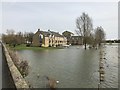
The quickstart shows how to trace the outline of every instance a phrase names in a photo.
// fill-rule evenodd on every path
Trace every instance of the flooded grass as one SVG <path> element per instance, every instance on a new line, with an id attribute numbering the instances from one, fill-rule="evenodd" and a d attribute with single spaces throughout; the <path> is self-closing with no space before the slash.
<path id="1" fill-rule="evenodd" d="M 26 45 L 24 44 L 20 45 L 16 45 L 15 47 L 7 45 L 9 48 L 16 50 L 32 50 L 36 51 L 43 50 L 52 49 L 50 50 L 55 49 L 64 49 L 61 47 L 26 47 Z"/>
<path id="2" fill-rule="evenodd" d="M 44 49 L 40 51 L 24 50 L 18 51 L 18 52 L 21 56 L 26 58 L 30 64 L 31 68 L 30 73 L 26 78 L 32 85 L 33 87 L 38 88 L 45 88 L 46 82 L 47 82 L 44 78 L 44 76 L 48 76 L 60 81 L 60 83 L 56 86 L 59 88 L 98 88 L 99 78 L 99 71 L 98 73 L 99 67 L 99 58 L 100 60 L 99 53 L 99 49 L 97 50 L 93 49 L 89 50 L 90 49 L 84 50 L 84 48 L 80 46 L 78 50 L 77 46 L 71 46 L 70 48 L 62 49 L 50 50 L 49 48 L 48 50 Z M 116 47 L 118 46 L 110 45 L 106 45 L 106 46 L 104 49 L 104 53 L 106 53 L 103 58 L 104 60 L 102 61 L 107 63 L 104 63 L 105 75 L 105 81 L 103 82 L 102 83 L 100 87 L 105 88 L 117 88 L 118 86 L 118 66 L 117 68 L 118 63 L 117 60 L 118 62 L 117 56 L 118 50 Z M 37 76 L 39 73 L 39 78 L 37 78 Z M 112 58 L 115 57 L 117 58 Z M 117 67 L 114 67 L 115 66 Z"/>

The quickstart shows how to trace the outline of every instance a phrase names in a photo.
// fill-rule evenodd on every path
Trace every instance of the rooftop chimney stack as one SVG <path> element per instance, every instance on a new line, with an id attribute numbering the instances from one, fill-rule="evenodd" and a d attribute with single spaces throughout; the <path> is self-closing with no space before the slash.
<path id="1" fill-rule="evenodd" d="M 50 32 L 50 29 L 48 29 L 48 32 Z"/>
<path id="2" fill-rule="evenodd" d="M 40 31 L 40 29 L 37 30 Z"/>

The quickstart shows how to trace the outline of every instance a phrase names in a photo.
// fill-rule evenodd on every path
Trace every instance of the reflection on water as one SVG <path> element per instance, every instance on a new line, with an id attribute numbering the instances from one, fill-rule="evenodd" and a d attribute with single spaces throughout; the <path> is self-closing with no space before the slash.
<path id="1" fill-rule="evenodd" d="M 115 88 L 116 87 L 117 89 L 118 85 L 118 45 L 107 45 L 107 47 L 105 49 L 105 54 L 106 52 L 105 56 L 107 59 L 105 61 L 105 81 L 106 82 L 102 83 L 102 87 Z"/>
<path id="2" fill-rule="evenodd" d="M 32 87 L 42 88 L 46 87 L 47 80 L 46 80 L 45 76 L 48 76 L 60 81 L 60 82 L 57 86 L 57 87 L 62 88 L 97 88 L 98 86 L 99 78 L 98 68 L 99 70 L 99 50 L 92 49 L 90 50 L 85 50 L 81 47 L 79 48 L 76 46 L 71 46 L 70 48 L 62 49 L 46 50 L 38 51 L 26 50 L 18 51 L 21 57 L 25 58 L 30 64 L 30 72 L 26 79 L 34 86 Z M 105 82 L 102 83 L 101 87 L 106 87 L 111 88 L 109 87 L 116 88 L 117 88 L 118 84 L 118 55 L 118 49 L 116 45 L 115 46 L 111 46 L 107 45 L 105 49 L 104 47 L 106 53 L 105 58 L 106 56 L 107 60 L 105 60 Z M 38 78 L 37 76 L 39 73 L 40 77 Z"/>

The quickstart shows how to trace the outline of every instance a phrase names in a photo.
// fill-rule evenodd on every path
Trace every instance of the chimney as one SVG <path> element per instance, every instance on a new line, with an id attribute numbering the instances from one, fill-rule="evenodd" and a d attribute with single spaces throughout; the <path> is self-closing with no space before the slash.
<path id="1" fill-rule="evenodd" d="M 40 31 L 40 29 L 37 30 Z"/>
<path id="2" fill-rule="evenodd" d="M 50 29 L 48 29 L 48 32 L 50 32 Z"/>

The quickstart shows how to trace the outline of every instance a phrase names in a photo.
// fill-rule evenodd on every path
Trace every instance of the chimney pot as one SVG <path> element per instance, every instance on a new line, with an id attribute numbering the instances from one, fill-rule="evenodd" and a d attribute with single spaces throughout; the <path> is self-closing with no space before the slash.
<path id="1" fill-rule="evenodd" d="M 40 31 L 40 29 L 37 30 Z"/>

